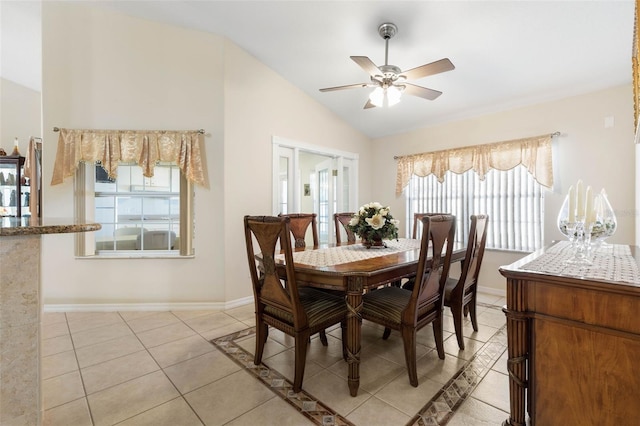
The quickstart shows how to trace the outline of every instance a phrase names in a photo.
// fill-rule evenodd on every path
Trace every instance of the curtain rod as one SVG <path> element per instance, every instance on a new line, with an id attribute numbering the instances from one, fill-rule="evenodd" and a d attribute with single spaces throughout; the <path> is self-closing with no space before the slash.
<path id="1" fill-rule="evenodd" d="M 561 134 L 561 132 L 557 131 L 550 134 L 551 137 L 560 136 Z M 409 155 L 397 156 L 393 156 L 394 160 L 396 160 L 400 158 L 412 155 L 413 154 L 407 154 Z"/>
<path id="2" fill-rule="evenodd" d="M 197 133 L 201 134 L 205 134 L 205 130 L 203 129 L 199 129 L 198 128 Z M 60 130 L 61 129 L 57 127 L 53 127 L 53 131 L 55 132 L 59 132 Z"/>

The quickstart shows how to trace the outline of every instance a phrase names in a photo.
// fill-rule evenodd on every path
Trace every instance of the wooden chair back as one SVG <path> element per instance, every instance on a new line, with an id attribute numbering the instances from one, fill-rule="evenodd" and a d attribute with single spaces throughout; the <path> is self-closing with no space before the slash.
<path id="1" fill-rule="evenodd" d="M 353 217 L 354 213 L 352 212 L 345 212 L 341 213 L 334 213 L 334 220 L 336 235 L 336 243 L 339 244 L 342 242 L 341 233 L 341 229 L 344 229 L 347 237 L 347 242 L 352 243 L 356 242 L 356 237 L 353 231 L 349 229 L 348 225 Z"/>
<path id="2" fill-rule="evenodd" d="M 261 364 L 265 345 L 268 339 L 269 327 L 273 327 L 295 339 L 293 392 L 300 392 L 303 380 L 306 361 L 306 354 L 313 334 L 319 333 L 321 342 L 324 346 L 328 345 L 325 329 L 339 323 L 342 329 L 343 357 L 346 357 L 346 322 L 347 310 L 344 298 L 306 286 L 299 286 L 296 280 L 291 242 L 291 217 L 254 216 L 244 216 L 247 253 L 254 293 L 256 322 L 254 365 Z M 279 254 L 284 256 L 284 269 L 276 266 L 276 258 Z M 260 251 L 261 262 L 257 262 L 256 250 Z M 254 240 L 258 243 L 254 249 Z"/>
<path id="3" fill-rule="evenodd" d="M 486 243 L 488 220 L 488 215 L 484 214 L 482 215 L 472 215 L 470 219 L 470 228 L 468 242 L 465 257 L 461 269 L 461 275 L 457 285 L 452 292 L 452 297 L 456 297 L 456 294 L 463 296 L 469 293 L 477 283 Z"/>
<path id="4" fill-rule="evenodd" d="M 420 328 L 421 323 L 429 323 L 440 314 L 443 308 L 444 290 L 451 262 L 456 227 L 455 216 L 448 214 L 426 214 L 420 219 L 423 226 L 423 233 L 421 239 L 421 247 L 419 260 L 416 272 L 416 278 L 409 303 L 403 313 L 403 324 L 415 324 Z M 432 260 L 430 267 L 426 267 L 430 247 Z"/>
<path id="5" fill-rule="evenodd" d="M 263 316 L 265 312 L 270 307 L 290 313 L 293 318 L 294 329 L 305 328 L 307 324 L 306 315 L 300 303 L 292 256 L 292 247 L 290 237 L 290 218 L 286 217 L 256 216 L 245 216 L 244 220 L 246 247 L 255 302 L 256 315 Z M 285 261 L 285 279 L 281 279 L 275 264 L 276 250 L 278 243 L 284 255 Z M 262 270 L 257 267 L 256 256 L 259 252 L 262 257 Z M 257 243 L 259 250 L 254 250 L 254 238 Z"/>
<path id="6" fill-rule="evenodd" d="M 450 307 L 459 348 L 463 351 L 465 347 L 463 331 L 463 316 L 470 316 L 474 332 L 478 331 L 476 300 L 478 278 L 486 243 L 488 220 L 488 215 L 472 215 L 470 219 L 470 226 L 465 258 L 462 263 L 460 278 L 448 278 L 445 286 L 444 305 Z"/>
<path id="7" fill-rule="evenodd" d="M 317 214 L 313 213 L 294 213 L 290 214 L 280 214 L 279 217 L 286 217 L 290 218 L 290 230 L 293 235 L 295 248 L 302 248 L 306 247 L 306 235 L 310 226 L 312 230 L 313 240 L 314 246 L 318 246 L 319 242 L 317 220 Z"/>
<path id="8" fill-rule="evenodd" d="M 413 223 L 412 238 L 417 240 L 418 236 L 418 227 L 422 225 L 421 219 L 426 216 L 430 215 L 430 213 L 414 213 L 414 219 Z M 422 229 L 424 233 L 424 228 L 422 228 Z"/>

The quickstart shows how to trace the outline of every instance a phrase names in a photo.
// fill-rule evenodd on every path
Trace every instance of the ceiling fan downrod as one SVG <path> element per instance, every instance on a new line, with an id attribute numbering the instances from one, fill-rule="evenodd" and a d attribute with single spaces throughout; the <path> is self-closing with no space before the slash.
<path id="1" fill-rule="evenodd" d="M 385 41 L 385 66 L 388 65 L 388 54 L 389 40 L 394 37 L 397 32 L 397 26 L 392 23 L 384 23 L 379 26 L 378 31 L 380 35 Z"/>

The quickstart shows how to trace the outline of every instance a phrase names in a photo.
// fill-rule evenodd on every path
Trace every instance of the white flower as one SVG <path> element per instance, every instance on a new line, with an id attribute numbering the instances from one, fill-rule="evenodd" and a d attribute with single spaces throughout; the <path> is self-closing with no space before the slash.
<path id="1" fill-rule="evenodd" d="M 379 214 L 375 214 L 374 216 L 370 218 L 366 218 L 365 221 L 375 230 L 381 229 L 385 224 L 385 219 Z"/>
<path id="2" fill-rule="evenodd" d="M 383 208 L 383 206 L 378 202 L 372 202 L 374 203 L 370 203 L 369 207 L 375 208 L 377 210 Z"/>
<path id="3" fill-rule="evenodd" d="M 379 214 L 384 217 L 386 217 L 389 212 L 389 209 L 387 208 L 382 208 L 381 210 L 380 208 Z"/>
<path id="4" fill-rule="evenodd" d="M 360 219 L 359 217 L 354 215 L 351 219 L 349 223 L 350 226 L 355 226 L 359 223 Z"/>

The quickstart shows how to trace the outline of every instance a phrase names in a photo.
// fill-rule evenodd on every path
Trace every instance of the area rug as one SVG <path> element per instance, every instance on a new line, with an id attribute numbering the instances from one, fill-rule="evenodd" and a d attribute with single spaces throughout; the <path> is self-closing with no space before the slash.
<path id="1" fill-rule="evenodd" d="M 507 346 L 506 326 L 503 326 L 475 353 L 430 400 L 426 401 L 424 406 L 411 419 L 406 426 L 444 426 L 449 422 L 455 412 L 470 395 L 498 359 L 504 352 Z M 323 426 L 330 426 L 355 425 L 330 407 L 304 390 L 298 393 L 292 392 L 293 384 L 281 374 L 264 363 L 256 366 L 253 362 L 253 355 L 235 342 L 255 334 L 255 326 L 247 329 L 214 339 L 210 342 L 236 363 L 243 368 L 315 424 Z M 477 305 L 499 310 L 498 306 L 479 304 Z"/>

